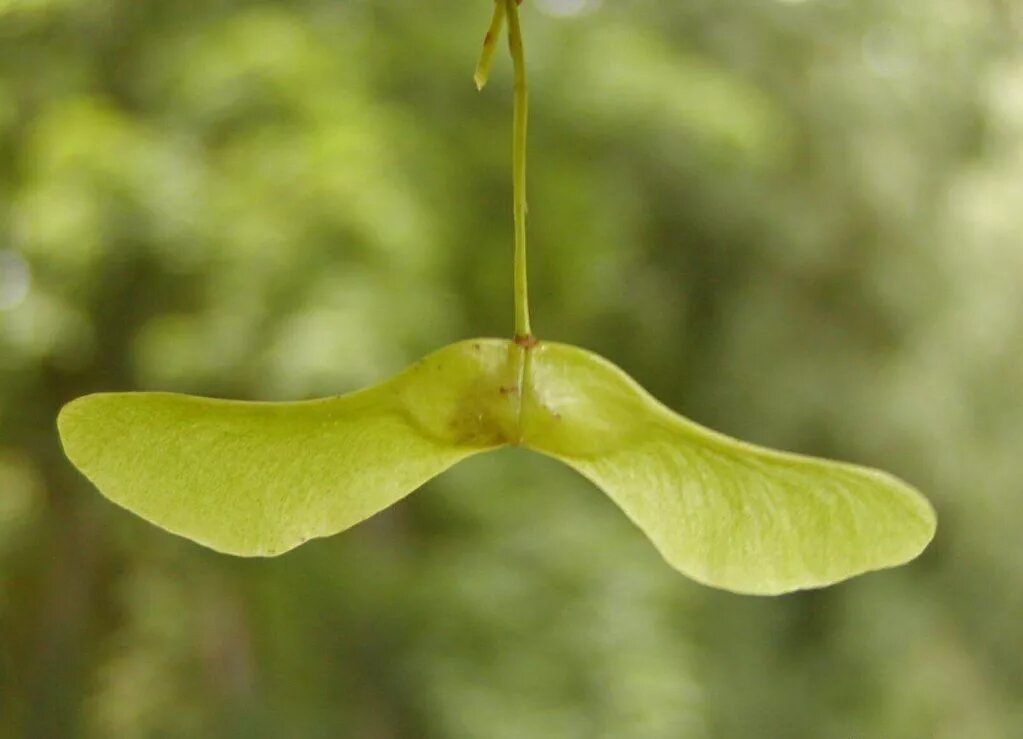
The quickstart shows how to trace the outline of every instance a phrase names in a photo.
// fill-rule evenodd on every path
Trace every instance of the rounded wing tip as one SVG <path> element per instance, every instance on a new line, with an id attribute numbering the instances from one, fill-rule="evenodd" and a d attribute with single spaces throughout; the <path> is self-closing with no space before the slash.
<path id="1" fill-rule="evenodd" d="M 56 424 L 59 432 L 63 435 L 64 431 L 68 428 L 68 425 L 84 405 L 84 401 L 91 396 L 81 396 L 65 403 L 60 409 L 57 415 Z"/>
<path id="2" fill-rule="evenodd" d="M 56 425 L 62 440 L 68 432 L 72 431 L 72 424 L 86 414 L 89 408 L 104 400 L 119 395 L 115 393 L 94 393 L 77 397 L 64 404 L 59 411 L 56 420 Z"/>
<path id="3" fill-rule="evenodd" d="M 937 520 L 933 514 L 925 526 L 904 539 L 904 544 L 897 553 L 867 561 L 855 567 L 839 568 L 815 575 L 781 577 L 759 574 L 754 576 L 730 573 L 713 573 L 693 566 L 691 562 L 676 561 L 666 552 L 655 544 L 664 559 L 672 568 L 701 585 L 741 595 L 774 597 L 830 587 L 864 575 L 897 568 L 912 562 L 923 554 L 936 536 Z"/>
<path id="4" fill-rule="evenodd" d="M 56 420 L 56 429 L 64 453 L 73 464 L 81 470 L 81 466 L 76 458 L 78 433 L 78 423 L 82 418 L 88 407 L 92 402 L 94 396 L 87 395 L 73 399 L 60 408 Z"/>

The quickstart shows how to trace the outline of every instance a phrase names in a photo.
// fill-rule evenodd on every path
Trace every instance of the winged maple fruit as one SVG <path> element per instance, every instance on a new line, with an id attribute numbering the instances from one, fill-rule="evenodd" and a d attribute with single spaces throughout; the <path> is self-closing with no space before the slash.
<path id="1" fill-rule="evenodd" d="M 238 402 L 164 393 L 93 394 L 74 400 L 61 411 L 57 425 L 67 456 L 109 499 L 157 525 L 219 551 L 244 557 L 281 554 L 312 538 L 337 534 L 391 505 L 461 460 L 508 445 L 519 445 L 565 462 L 602 489 L 649 538 L 671 566 L 702 583 L 742 593 L 773 594 L 827 585 L 864 572 L 898 565 L 916 557 L 933 537 L 937 520 L 928 501 L 908 484 L 877 470 L 759 448 L 706 429 L 662 406 L 616 365 L 575 346 L 536 340 L 530 332 L 525 285 L 525 76 L 516 0 L 497 0 L 476 81 L 482 86 L 495 40 L 506 22 L 517 79 L 515 109 L 516 339 L 473 339 L 444 347 L 376 386 L 338 397 L 291 403 Z"/>

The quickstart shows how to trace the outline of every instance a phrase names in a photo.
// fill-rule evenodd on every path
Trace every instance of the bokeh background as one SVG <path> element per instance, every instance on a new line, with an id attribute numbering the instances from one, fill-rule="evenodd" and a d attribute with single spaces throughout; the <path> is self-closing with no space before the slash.
<path id="1" fill-rule="evenodd" d="M 487 92 L 477 95 L 470 77 L 491 6 L 488 0 L 207 0 L 0 0 L 0 737 L 617 738 L 996 739 L 1023 736 L 1023 6 L 1008 0 L 527 0 L 523 9 L 532 82 L 531 261 L 535 328 L 542 337 L 582 344 L 615 360 L 668 404 L 705 424 L 760 443 L 886 467 L 929 494 L 941 515 L 937 540 L 917 563 L 817 592 L 765 600 L 712 591 L 678 576 L 603 495 L 559 464 L 513 449 L 465 463 L 364 525 L 270 561 L 224 558 L 154 528 L 108 503 L 62 459 L 53 421 L 61 404 L 91 390 L 162 389 L 241 398 L 293 399 L 332 394 L 372 383 L 452 339 L 511 333 L 510 76 L 502 54 Z"/>

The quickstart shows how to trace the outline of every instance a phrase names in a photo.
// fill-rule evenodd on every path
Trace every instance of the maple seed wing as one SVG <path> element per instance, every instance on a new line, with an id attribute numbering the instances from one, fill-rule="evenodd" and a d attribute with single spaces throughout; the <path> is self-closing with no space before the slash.
<path id="1" fill-rule="evenodd" d="M 381 385 L 338 398 L 296 403 L 248 403 L 163 393 L 96 394 L 77 399 L 64 407 L 57 422 L 66 455 L 109 499 L 154 524 L 222 552 L 246 556 L 268 556 L 282 553 L 309 539 L 339 532 L 391 505 L 461 459 L 501 442 L 488 428 L 468 427 L 461 417 L 479 418 L 479 412 L 461 407 L 466 386 L 478 386 L 484 361 L 499 365 L 506 352 L 501 345 L 454 345 L 438 352 Z"/>
<path id="2" fill-rule="evenodd" d="M 240 403 L 161 393 L 90 395 L 70 403 L 59 416 L 59 427 L 67 456 L 109 499 L 161 527 L 222 552 L 248 556 L 279 554 L 309 539 L 344 530 L 392 504 L 466 455 L 466 451 L 439 444 L 417 434 L 400 416 L 386 411 L 368 393 L 330 401 L 289 404 Z"/>
<path id="3" fill-rule="evenodd" d="M 772 594 L 824 586 L 867 571 L 896 566 L 916 557 L 933 537 L 937 520 L 929 503 L 915 489 L 887 474 L 871 469 L 773 451 L 740 442 L 696 425 L 663 407 L 622 371 L 600 357 L 573 347 L 548 344 L 533 357 L 525 443 L 570 465 L 605 491 L 650 538 L 672 567 L 703 583 L 741 593 Z"/>

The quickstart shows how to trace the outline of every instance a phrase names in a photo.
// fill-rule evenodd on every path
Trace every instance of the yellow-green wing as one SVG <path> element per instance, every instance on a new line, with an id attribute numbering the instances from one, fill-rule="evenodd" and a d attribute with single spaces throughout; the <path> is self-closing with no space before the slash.
<path id="1" fill-rule="evenodd" d="M 340 532 L 390 505 L 463 458 L 504 442 L 495 420 L 473 411 L 474 399 L 491 387 L 495 393 L 512 368 L 506 342 L 482 340 L 451 345 L 429 356 L 391 380 L 371 388 L 337 398 L 295 403 L 255 403 L 218 400 L 163 393 L 96 394 L 74 400 L 61 411 L 57 425 L 67 456 L 110 500 L 163 528 L 220 551 L 245 556 L 268 556 L 281 553 L 311 538 Z"/>
<path id="2" fill-rule="evenodd" d="M 524 444 L 569 464 L 605 491 L 650 538 L 671 565 L 699 582 L 742 593 L 773 594 L 823 586 L 871 570 L 895 566 L 916 557 L 933 537 L 937 520 L 928 501 L 912 487 L 889 475 L 875 470 L 759 448 L 705 429 L 664 408 L 621 370 L 600 357 L 572 346 L 544 343 L 531 352 L 523 416 Z"/>

